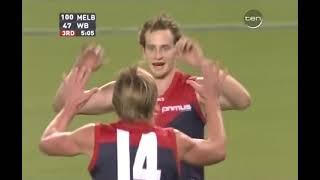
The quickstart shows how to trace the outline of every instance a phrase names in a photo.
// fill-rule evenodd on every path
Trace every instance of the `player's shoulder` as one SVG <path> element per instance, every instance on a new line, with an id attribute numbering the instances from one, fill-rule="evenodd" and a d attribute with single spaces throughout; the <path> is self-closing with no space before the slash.
<path id="1" fill-rule="evenodd" d="M 113 123 L 108 124 L 99 122 L 97 123 L 93 123 L 95 124 L 95 128 L 104 129 L 110 129 L 114 128 L 114 127 Z"/>
<path id="2" fill-rule="evenodd" d="M 104 123 L 95 123 L 94 130 L 95 137 L 95 141 L 98 143 L 113 142 L 116 140 L 116 130 L 115 123 L 106 124 Z"/>
<path id="3" fill-rule="evenodd" d="M 186 83 L 187 80 L 191 80 L 198 81 L 198 82 L 204 79 L 203 78 L 202 76 L 194 75 L 184 72 L 180 70 L 177 70 L 176 73 L 177 79 L 180 79 L 177 81 L 181 82 Z"/>
<path id="4" fill-rule="evenodd" d="M 201 79 L 201 77 L 195 76 L 179 70 L 176 71 L 177 76 L 178 76 L 176 81 L 175 82 L 175 89 L 179 89 L 181 93 L 185 93 L 184 96 L 185 97 L 190 98 L 188 97 L 193 98 L 194 96 L 195 91 L 194 89 L 191 85 L 187 83 L 188 80 L 197 81 L 198 83 L 198 79 Z"/>
<path id="5" fill-rule="evenodd" d="M 107 123 L 102 123 L 98 122 L 100 123 L 95 123 L 95 125 L 94 125 L 96 133 L 102 135 L 108 133 L 112 133 L 116 131 L 116 129 L 117 123 L 113 123 L 105 124 Z"/>
<path id="6" fill-rule="evenodd" d="M 177 77 L 180 81 L 183 80 L 187 80 L 188 78 L 192 76 L 192 75 L 185 72 L 181 70 L 177 69 L 176 71 L 176 75 Z"/>
<path id="7" fill-rule="evenodd" d="M 169 148 L 174 148 L 176 145 L 176 139 L 174 131 L 174 129 L 170 127 L 162 128 L 164 127 L 156 127 L 154 128 L 157 135 L 158 144 L 162 147 Z"/>

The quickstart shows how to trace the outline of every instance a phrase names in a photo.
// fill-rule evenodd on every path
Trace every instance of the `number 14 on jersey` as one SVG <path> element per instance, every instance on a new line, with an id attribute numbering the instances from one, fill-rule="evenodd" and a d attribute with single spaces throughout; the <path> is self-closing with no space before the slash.
<path id="1" fill-rule="evenodd" d="M 157 139 L 155 132 L 151 132 L 146 134 L 142 134 L 137 150 L 136 155 L 134 161 L 132 172 L 132 176 L 134 180 L 160 180 L 161 171 L 157 169 L 158 150 Z M 130 180 L 130 149 L 130 135 L 128 131 L 117 129 L 117 158 L 118 180 Z M 146 168 L 143 168 L 143 166 L 146 159 Z"/>

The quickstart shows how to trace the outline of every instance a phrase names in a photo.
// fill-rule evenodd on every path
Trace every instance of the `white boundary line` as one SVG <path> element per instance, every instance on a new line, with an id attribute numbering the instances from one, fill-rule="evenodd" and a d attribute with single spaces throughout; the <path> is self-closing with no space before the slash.
<path id="1" fill-rule="evenodd" d="M 244 24 L 197 24 L 193 25 L 189 25 L 181 26 L 182 31 L 216 31 L 221 30 L 225 31 L 240 30 L 253 30 L 248 27 Z M 24 28 L 23 31 L 23 35 L 28 36 L 32 36 L 32 35 L 36 36 L 57 35 L 59 35 L 59 29 L 58 27 L 56 28 Z M 97 34 L 114 33 L 138 32 L 139 28 L 137 27 L 101 27 L 96 29 Z M 257 30 L 278 29 L 298 29 L 298 23 L 294 22 L 291 22 L 287 23 L 275 23 L 263 24 L 258 28 L 254 29 Z"/>

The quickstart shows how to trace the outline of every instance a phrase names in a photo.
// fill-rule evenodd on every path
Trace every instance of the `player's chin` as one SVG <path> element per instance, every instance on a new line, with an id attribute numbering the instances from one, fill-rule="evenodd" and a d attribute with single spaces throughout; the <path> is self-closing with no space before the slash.
<path id="1" fill-rule="evenodd" d="M 151 72 L 154 78 L 161 78 L 166 75 L 167 68 L 164 66 L 160 67 L 156 66 L 151 66 Z"/>
<path id="2" fill-rule="evenodd" d="M 157 79 L 161 79 L 165 77 L 167 75 L 166 71 L 156 70 L 158 71 L 155 71 L 152 73 L 153 77 Z"/>

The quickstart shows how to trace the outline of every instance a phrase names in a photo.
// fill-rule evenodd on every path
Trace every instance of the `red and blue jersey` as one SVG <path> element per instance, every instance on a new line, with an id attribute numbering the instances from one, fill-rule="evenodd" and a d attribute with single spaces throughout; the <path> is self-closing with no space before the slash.
<path id="1" fill-rule="evenodd" d="M 156 125 L 163 127 L 171 127 L 179 130 L 184 133 L 193 138 L 204 139 L 204 130 L 205 120 L 200 108 L 199 102 L 198 102 L 195 91 L 190 85 L 186 83 L 187 79 L 191 76 L 180 71 L 176 71 L 172 81 L 169 87 L 164 94 L 158 97 L 158 103 L 160 107 L 160 112 L 155 119 Z M 195 166 L 182 162 L 181 165 L 181 180 L 204 180 L 204 167 Z"/>
<path id="2" fill-rule="evenodd" d="M 204 180 L 204 167 L 194 166 L 184 162 L 179 162 L 177 158 L 177 147 L 175 134 L 172 128 L 177 129 L 191 137 L 204 139 L 204 129 L 205 121 L 201 112 L 195 91 L 186 81 L 191 76 L 177 70 L 169 87 L 164 94 L 158 97 L 158 103 L 160 108 L 160 112 L 155 118 L 155 122 L 158 127 L 151 126 L 144 123 L 130 123 L 124 120 L 109 125 L 97 124 L 95 127 L 95 139 L 94 152 L 89 167 L 90 174 L 94 180 L 111 179 L 118 180 L 121 175 L 120 179 L 129 180 L 135 179 L 174 180 L 178 179 L 185 180 Z M 149 168 L 152 175 L 148 177 L 146 172 Z"/>
<path id="3" fill-rule="evenodd" d="M 96 124 L 95 129 L 94 149 L 91 161 L 88 168 L 93 180 L 128 180 L 139 179 L 162 180 L 175 180 L 179 179 L 179 162 L 177 158 L 177 150 L 175 133 L 172 128 L 162 128 L 153 126 L 143 122 L 134 123 L 124 120 L 119 121 L 108 125 L 100 124 Z"/>

